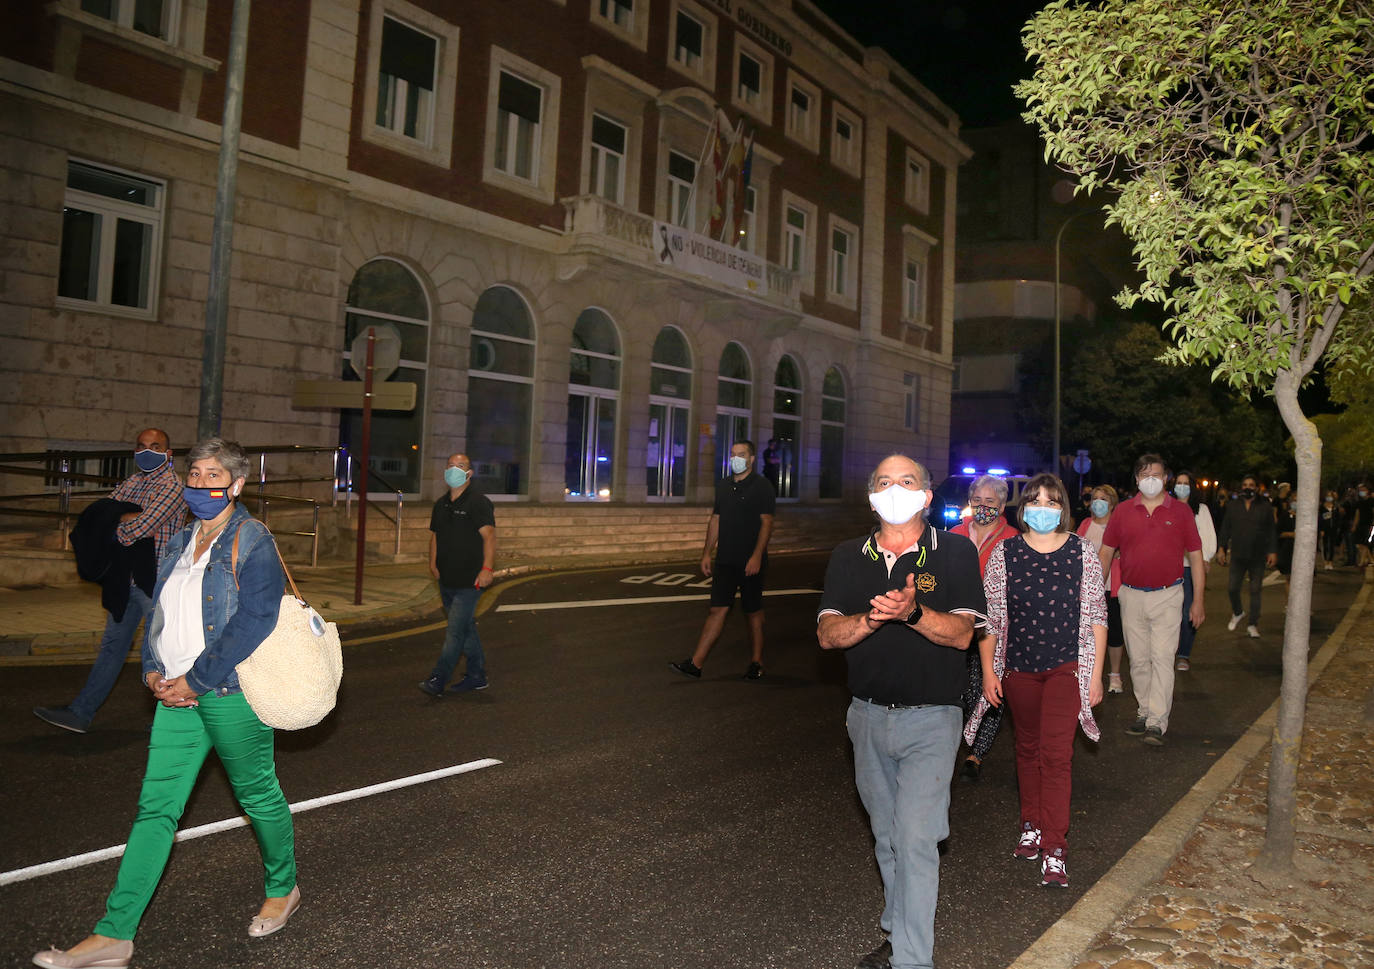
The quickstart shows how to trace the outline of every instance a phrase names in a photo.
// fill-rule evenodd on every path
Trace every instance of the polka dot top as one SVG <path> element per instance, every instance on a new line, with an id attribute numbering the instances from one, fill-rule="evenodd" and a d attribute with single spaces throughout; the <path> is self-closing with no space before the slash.
<path id="1" fill-rule="evenodd" d="M 1029 546 L 1022 535 L 1004 541 L 1008 619 L 1006 670 L 1035 673 L 1049 671 L 1078 658 L 1079 649 L 1080 595 L 1083 567 L 1079 543 L 1071 538 L 1053 553 L 1040 553 Z"/>

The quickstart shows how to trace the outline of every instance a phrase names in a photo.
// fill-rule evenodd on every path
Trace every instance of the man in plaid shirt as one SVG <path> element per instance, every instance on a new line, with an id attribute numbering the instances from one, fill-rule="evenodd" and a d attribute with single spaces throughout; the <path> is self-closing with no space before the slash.
<path id="1" fill-rule="evenodd" d="M 117 486 L 110 498 L 139 505 L 142 511 L 123 514 L 115 531 L 117 540 L 126 547 L 148 536 L 153 538 L 159 560 L 167 542 L 184 525 L 186 513 L 182 483 L 174 471 L 169 438 L 164 430 L 148 427 L 137 436 L 134 457 L 139 470 Z M 109 695 L 122 668 L 141 620 L 151 612 L 151 599 L 135 584 L 131 584 L 128 605 L 120 621 L 109 614 L 97 657 L 83 689 L 69 705 L 61 707 L 35 707 L 34 714 L 52 725 L 77 733 L 86 733 L 96 712 Z"/>

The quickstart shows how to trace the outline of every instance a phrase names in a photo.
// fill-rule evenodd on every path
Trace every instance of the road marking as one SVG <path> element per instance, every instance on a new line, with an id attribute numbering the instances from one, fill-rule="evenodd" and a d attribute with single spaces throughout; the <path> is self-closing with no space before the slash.
<path id="1" fill-rule="evenodd" d="M 497 606 L 495 612 L 536 611 L 612 606 L 690 602 L 708 600 L 710 595 L 679 595 L 677 596 L 662 596 L 534 603 L 510 604 Z M 769 590 L 764 592 L 764 596 L 819 595 L 822 591 L 818 589 L 803 588 L 799 589 Z"/>
<path id="2" fill-rule="evenodd" d="M 365 787 L 310 799 L 290 805 L 291 814 L 297 814 L 314 809 L 424 783 L 501 764 L 499 759 L 485 758 L 479 760 L 397 779 Z M 73 856 L 55 861 L 0 873 L 0 886 L 47 875 L 119 857 L 124 854 L 127 844 L 114 846 Z M 180 831 L 175 836 L 175 842 L 187 841 L 228 830 L 246 826 L 250 823 L 245 816 L 238 816 Z"/>

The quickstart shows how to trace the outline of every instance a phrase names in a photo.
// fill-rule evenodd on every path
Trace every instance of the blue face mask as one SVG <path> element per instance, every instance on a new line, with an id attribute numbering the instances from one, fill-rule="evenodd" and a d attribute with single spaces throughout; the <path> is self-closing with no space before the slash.
<path id="1" fill-rule="evenodd" d="M 167 460 L 167 454 L 150 448 L 134 451 L 135 464 L 143 473 L 150 473 L 160 469 Z"/>
<path id="2" fill-rule="evenodd" d="M 461 487 L 468 481 L 468 472 L 461 468 L 451 466 L 445 469 L 444 476 L 445 483 L 451 488 L 456 489 Z"/>
<path id="3" fill-rule="evenodd" d="M 1187 500 L 1191 492 L 1190 486 L 1183 484 L 1176 484 L 1173 489 L 1176 498 L 1180 500 Z"/>
<path id="4" fill-rule="evenodd" d="M 200 488 L 187 485 L 183 491 L 184 499 L 192 514 L 198 519 L 208 521 L 220 514 L 230 503 L 232 499 L 231 490 L 224 488 Z"/>
<path id="5" fill-rule="evenodd" d="M 1091 512 L 1094 518 L 1102 518 L 1107 516 L 1110 509 L 1108 501 L 1104 499 L 1094 499 L 1090 506 Z"/>
<path id="6" fill-rule="evenodd" d="M 749 466 L 749 462 L 747 458 L 735 455 L 730 457 L 729 466 L 732 474 L 742 474 Z"/>
<path id="7" fill-rule="evenodd" d="M 1046 507 L 1032 506 L 1025 509 L 1024 518 L 1027 525 L 1034 531 L 1041 534 L 1046 534 L 1054 531 L 1059 525 L 1062 514 L 1061 510 Z"/>

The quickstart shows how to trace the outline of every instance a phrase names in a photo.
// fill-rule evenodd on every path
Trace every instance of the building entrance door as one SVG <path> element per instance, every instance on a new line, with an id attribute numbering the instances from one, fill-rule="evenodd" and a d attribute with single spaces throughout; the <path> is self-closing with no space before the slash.
<path id="1" fill-rule="evenodd" d="M 684 498 L 687 467 L 686 450 L 688 434 L 688 407 L 676 402 L 651 398 L 648 442 L 646 450 L 646 483 L 647 495 L 649 499 L 671 500 Z"/>

